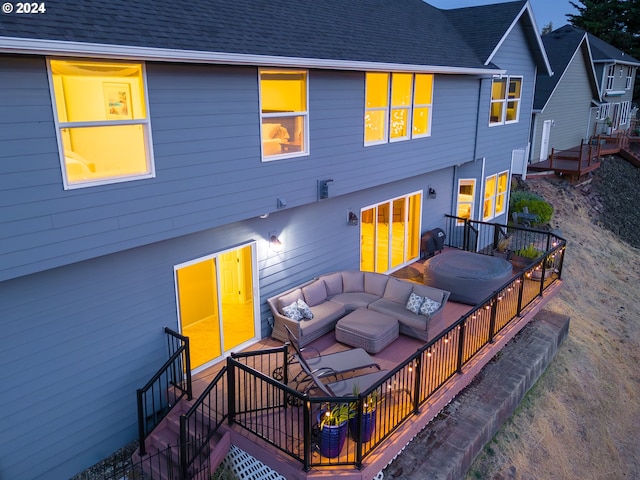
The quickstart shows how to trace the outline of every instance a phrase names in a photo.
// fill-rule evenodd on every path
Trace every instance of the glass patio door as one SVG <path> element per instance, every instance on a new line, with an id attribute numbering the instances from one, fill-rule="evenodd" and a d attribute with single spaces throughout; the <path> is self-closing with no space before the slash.
<path id="1" fill-rule="evenodd" d="M 256 311 L 256 300 L 257 290 L 255 270 L 255 246 L 251 244 L 243 247 L 222 252 L 179 265 L 175 267 L 175 276 L 180 332 L 190 338 L 191 366 L 192 370 L 202 369 L 220 359 L 228 352 L 256 338 L 258 315 Z"/>
<path id="2" fill-rule="evenodd" d="M 390 200 L 365 208 L 361 210 L 361 270 L 382 273 L 392 271 L 418 258 L 419 254 L 420 228 L 422 197 L 421 191 L 409 195 Z"/>

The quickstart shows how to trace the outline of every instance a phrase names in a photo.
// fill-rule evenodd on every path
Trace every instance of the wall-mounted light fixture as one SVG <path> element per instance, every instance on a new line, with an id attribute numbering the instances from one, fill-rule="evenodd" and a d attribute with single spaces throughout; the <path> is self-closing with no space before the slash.
<path id="1" fill-rule="evenodd" d="M 284 208 L 287 206 L 287 202 L 285 198 L 277 198 L 277 208 L 280 209 Z"/>
<path id="2" fill-rule="evenodd" d="M 348 225 L 352 226 L 356 226 L 358 225 L 359 221 L 358 217 L 356 213 L 352 211 L 348 211 L 347 222 Z"/>
<path id="3" fill-rule="evenodd" d="M 435 199 L 437 195 L 437 193 L 434 188 L 433 189 L 430 185 L 428 188 L 428 198 L 433 199 Z"/>
<path id="4" fill-rule="evenodd" d="M 318 180 L 318 199 L 324 199 L 329 198 L 329 183 L 333 182 L 333 179 L 328 179 L 324 180 Z"/>
<path id="5" fill-rule="evenodd" d="M 269 246 L 272 251 L 276 253 L 278 253 L 282 252 L 283 248 L 283 244 L 275 233 L 270 233 L 269 240 Z"/>

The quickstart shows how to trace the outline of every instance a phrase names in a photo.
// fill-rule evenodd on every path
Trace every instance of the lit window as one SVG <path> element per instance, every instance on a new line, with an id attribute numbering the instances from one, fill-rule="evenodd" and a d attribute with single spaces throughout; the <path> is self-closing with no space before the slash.
<path id="1" fill-rule="evenodd" d="M 460 179 L 458 183 L 458 188 L 457 209 L 456 216 L 466 220 L 471 220 L 473 216 L 475 201 L 475 189 L 476 179 Z M 458 221 L 459 225 L 464 222 Z"/>
<path id="2" fill-rule="evenodd" d="M 385 143 L 387 139 L 388 99 L 389 85 L 389 74 L 385 73 L 367 73 L 366 78 L 366 97 L 365 120 L 365 143 L 370 144 Z"/>
<path id="3" fill-rule="evenodd" d="M 143 65 L 139 63 L 128 63 L 96 61 L 48 60 L 54 103 L 55 121 L 60 151 L 65 189 L 153 177 L 154 173 L 146 98 Z"/>
<path id="4" fill-rule="evenodd" d="M 509 179 L 508 171 L 504 171 L 506 172 L 501 172 L 498 176 L 497 192 L 496 201 L 495 216 L 501 215 L 506 212 L 507 201 L 508 183 L 508 177 Z"/>
<path id="5" fill-rule="evenodd" d="M 371 145 L 429 136 L 431 125 L 431 113 L 433 89 L 433 74 L 392 73 L 366 73 L 365 110 L 365 145 Z"/>
<path id="6" fill-rule="evenodd" d="M 506 123 L 514 123 L 519 121 L 519 110 L 521 101 L 522 81 L 522 77 L 503 77 L 493 79 L 492 86 L 490 114 L 490 125 L 498 125 Z"/>
<path id="7" fill-rule="evenodd" d="M 633 67 L 629 66 L 628 65 L 627 70 L 625 88 L 626 90 L 630 90 L 632 86 L 633 78 Z"/>
<path id="8" fill-rule="evenodd" d="M 262 156 L 266 160 L 271 160 L 297 156 L 307 154 L 309 150 L 308 141 L 307 76 L 307 71 L 281 71 L 261 70 L 260 75 Z"/>
<path id="9" fill-rule="evenodd" d="M 615 65 L 609 65 L 607 72 L 606 89 L 607 90 L 612 90 L 614 86 L 615 74 Z"/>

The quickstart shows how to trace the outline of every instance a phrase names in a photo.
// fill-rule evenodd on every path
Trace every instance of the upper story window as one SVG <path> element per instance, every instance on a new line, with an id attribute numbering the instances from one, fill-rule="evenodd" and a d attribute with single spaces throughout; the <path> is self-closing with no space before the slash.
<path id="1" fill-rule="evenodd" d="M 615 65 L 609 65 L 607 70 L 606 89 L 607 90 L 612 90 L 614 86 L 615 74 Z"/>
<path id="2" fill-rule="evenodd" d="M 519 112 L 521 101 L 522 81 L 522 77 L 495 77 L 492 82 L 490 114 L 490 125 L 499 125 L 518 122 L 519 118 Z"/>
<path id="3" fill-rule="evenodd" d="M 308 98 L 307 71 L 281 70 L 260 70 L 261 125 L 262 154 L 263 160 L 272 160 L 309 154 L 308 138 Z"/>
<path id="4" fill-rule="evenodd" d="M 64 186 L 68 189 L 154 177 L 154 170 L 150 129 L 146 97 L 144 64 L 136 63 L 92 60 L 58 60 L 50 59 L 48 65 L 51 81 L 51 89 L 54 100 L 54 116 L 61 158 Z"/>
<path id="5" fill-rule="evenodd" d="M 627 70 L 625 88 L 626 90 L 630 90 L 632 86 L 633 78 L 633 67 L 629 66 L 628 65 Z"/>
<path id="6" fill-rule="evenodd" d="M 486 177 L 484 191 L 483 216 L 483 221 L 488 221 L 506 212 L 508 185 L 508 171 L 503 171 L 503 172 Z"/>
<path id="7" fill-rule="evenodd" d="M 364 137 L 365 145 L 371 145 L 404 140 L 429 136 L 431 132 L 431 119 L 433 84 L 433 75 L 416 73 L 366 73 L 365 110 L 365 128 Z"/>

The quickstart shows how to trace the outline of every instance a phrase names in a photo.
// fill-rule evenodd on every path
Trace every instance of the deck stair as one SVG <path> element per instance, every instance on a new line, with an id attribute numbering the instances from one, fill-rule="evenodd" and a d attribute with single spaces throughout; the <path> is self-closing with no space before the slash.
<path id="1" fill-rule="evenodd" d="M 181 471 L 180 460 L 181 455 L 180 448 L 180 419 L 194 404 L 195 400 L 189 401 L 182 398 L 145 440 L 146 455 L 140 457 L 138 451 L 134 452 L 132 459 L 133 465 L 139 465 L 145 474 L 154 480 L 208 478 L 222 462 L 229 450 L 231 444 L 229 431 L 222 429 L 215 434 L 204 448 L 199 458 L 188 467 L 186 475 Z M 194 438 L 187 438 L 188 442 L 198 441 Z M 205 429 L 197 429 L 202 432 Z"/>

